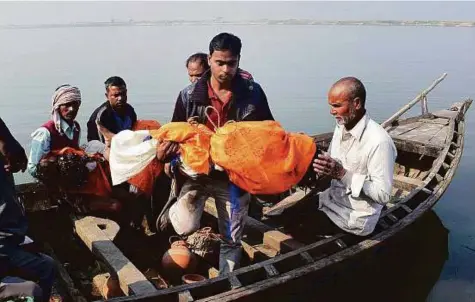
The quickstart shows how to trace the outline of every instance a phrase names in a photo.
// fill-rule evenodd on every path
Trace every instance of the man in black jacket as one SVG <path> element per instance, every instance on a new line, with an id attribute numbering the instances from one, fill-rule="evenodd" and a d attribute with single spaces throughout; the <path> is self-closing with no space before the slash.
<path id="1" fill-rule="evenodd" d="M 104 84 L 106 90 L 105 95 L 107 100 L 93 112 L 87 124 L 88 131 L 87 138 L 88 141 L 94 140 L 98 140 L 105 143 L 104 137 L 99 133 L 97 126 L 97 122 L 115 134 L 123 130 L 131 130 L 137 120 L 137 116 L 132 106 L 127 103 L 127 89 L 125 81 L 116 75 L 107 79 Z"/>
<path id="2" fill-rule="evenodd" d="M 213 130 L 230 120 L 239 121 L 253 121 L 274 120 L 269 108 L 265 94 L 260 85 L 253 81 L 239 76 L 238 71 L 241 47 L 241 42 L 239 38 L 229 33 L 221 33 L 212 39 L 210 43 L 208 60 L 210 67 L 197 81 L 180 92 L 176 103 L 172 122 L 184 122 L 192 118 L 196 121 L 206 125 Z M 206 200 L 211 196 L 215 198 L 218 215 L 219 230 L 223 238 L 220 250 L 219 268 L 221 274 L 232 271 L 239 266 L 242 251 L 241 246 L 241 240 L 244 223 L 249 207 L 250 195 L 230 182 L 225 172 L 213 170 L 208 177 L 200 178 L 196 180 L 187 179 L 181 188 L 177 201 L 167 210 L 158 224 L 163 228 L 170 222 L 176 232 L 180 235 L 189 235 L 198 229 Z"/>

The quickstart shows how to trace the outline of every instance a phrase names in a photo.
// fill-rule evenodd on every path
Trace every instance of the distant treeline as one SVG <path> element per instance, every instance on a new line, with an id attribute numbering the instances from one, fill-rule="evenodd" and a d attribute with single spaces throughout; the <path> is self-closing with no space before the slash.
<path id="1" fill-rule="evenodd" d="M 443 27 L 475 27 L 475 21 L 447 21 L 425 20 L 369 20 L 365 21 L 349 20 L 322 20 L 300 19 L 286 19 L 282 20 L 264 19 L 252 20 L 230 21 L 218 19 L 212 20 L 170 20 L 148 21 L 136 21 L 132 20 L 124 21 L 118 21 L 114 20 L 99 22 L 84 22 L 61 24 L 47 24 L 15 25 L 0 25 L 0 29 L 20 29 L 43 28 L 85 27 L 100 27 L 123 26 L 190 26 L 213 25 L 320 25 L 351 26 L 420 26 Z"/>

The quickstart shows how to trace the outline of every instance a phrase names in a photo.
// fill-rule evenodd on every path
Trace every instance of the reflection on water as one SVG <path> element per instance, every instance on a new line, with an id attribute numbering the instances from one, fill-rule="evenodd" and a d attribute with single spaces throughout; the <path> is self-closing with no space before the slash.
<path id="1" fill-rule="evenodd" d="M 318 276 L 311 276 L 312 280 L 305 280 L 305 284 L 297 280 L 279 291 L 278 300 L 301 301 L 425 301 L 435 283 L 437 282 L 444 264 L 448 257 L 448 232 L 435 212 L 431 211 L 420 218 L 414 223 L 373 250 L 365 252 L 347 261 L 338 265 Z M 262 295 L 269 297 L 275 295 L 277 289 L 274 288 Z"/>

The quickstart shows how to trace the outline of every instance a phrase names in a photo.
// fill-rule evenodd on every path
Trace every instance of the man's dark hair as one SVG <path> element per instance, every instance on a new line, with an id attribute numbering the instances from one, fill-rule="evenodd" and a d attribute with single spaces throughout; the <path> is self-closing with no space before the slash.
<path id="1" fill-rule="evenodd" d="M 109 77 L 104 83 L 105 85 L 105 89 L 108 90 L 110 86 L 122 87 L 126 87 L 126 84 L 124 80 L 120 77 L 116 76 L 111 76 L 113 77 Z"/>
<path id="2" fill-rule="evenodd" d="M 355 77 L 344 77 L 336 82 L 332 87 L 335 87 L 341 85 L 345 85 L 350 91 L 350 97 L 351 99 L 360 98 L 361 101 L 363 106 L 364 107 L 366 99 L 366 90 L 363 84 L 360 80 Z"/>
<path id="3" fill-rule="evenodd" d="M 186 68 L 192 62 L 199 62 L 202 67 L 206 70 L 208 70 L 210 67 L 208 63 L 208 58 L 207 54 L 200 52 L 193 54 L 186 60 Z"/>
<path id="4" fill-rule="evenodd" d="M 238 37 L 232 34 L 228 33 L 220 33 L 212 39 L 209 45 L 209 52 L 211 56 L 214 51 L 230 51 L 233 56 L 240 56 L 242 46 L 241 41 Z"/>

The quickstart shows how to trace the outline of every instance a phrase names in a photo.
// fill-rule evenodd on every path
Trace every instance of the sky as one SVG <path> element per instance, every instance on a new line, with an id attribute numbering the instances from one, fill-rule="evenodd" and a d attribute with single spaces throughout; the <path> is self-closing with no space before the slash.
<path id="1" fill-rule="evenodd" d="M 412 1 L 393 2 L 385 1 L 377 2 L 373 1 L 361 2 L 352 1 L 318 2 L 272 2 L 268 1 L 260 2 L 232 2 L 228 1 L 212 2 L 118 2 L 109 1 L 103 2 L 31 2 L 19 1 L 17 2 L 0 2 L 0 25 L 66 24 L 80 22 L 130 21 L 187 20 L 211 20 L 219 18 L 226 20 L 287 19 L 350 20 L 444 20 L 471 21 L 475 20 L 475 2 L 444 2 Z"/>

